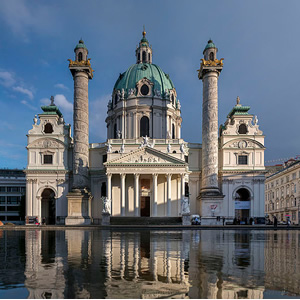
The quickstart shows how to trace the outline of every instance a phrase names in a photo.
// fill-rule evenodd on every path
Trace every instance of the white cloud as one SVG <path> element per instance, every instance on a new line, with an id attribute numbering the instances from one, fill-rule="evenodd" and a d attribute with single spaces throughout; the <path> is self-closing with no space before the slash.
<path id="1" fill-rule="evenodd" d="M 0 85 L 7 87 L 12 87 L 10 86 L 14 85 L 16 80 L 15 81 L 14 74 L 12 72 L 4 71 L 0 71 Z"/>
<path id="2" fill-rule="evenodd" d="M 73 112 L 73 104 L 67 100 L 65 96 L 62 94 L 58 94 L 54 96 L 54 104 L 60 109 L 64 112 L 68 114 Z M 46 98 L 42 98 L 40 101 L 41 104 L 46 105 L 50 105 L 50 99 Z"/>
<path id="3" fill-rule="evenodd" d="M 30 33 L 34 31 L 44 35 L 57 33 L 57 31 L 62 25 L 63 20 L 57 17 L 56 6 L 52 6 L 47 3 L 42 3 L 38 1 L 33 3 L 31 1 L 21 0 L 15 1 L 9 0 L 11 1 L 1 1 L 0 17 L 4 21 L 14 34 L 20 38 L 25 42 L 29 42 L 30 38 Z"/>
<path id="4" fill-rule="evenodd" d="M 26 106 L 32 110 L 36 111 L 37 108 L 29 103 L 25 100 L 22 100 L 21 103 Z"/>
<path id="5" fill-rule="evenodd" d="M 13 87 L 13 90 L 24 94 L 28 96 L 31 100 L 33 99 L 33 95 L 32 91 L 31 91 L 28 89 L 24 88 L 20 86 L 15 86 L 17 87 Z"/>
<path id="6" fill-rule="evenodd" d="M 61 83 L 57 83 L 59 84 L 55 84 L 54 87 L 57 88 L 65 90 L 69 90 L 69 88 L 63 84 Z"/>
<path id="7" fill-rule="evenodd" d="M 50 99 L 46 98 L 42 98 L 40 101 L 41 104 L 44 105 L 50 105 Z"/>
<path id="8" fill-rule="evenodd" d="M 107 136 L 107 130 L 105 121 L 107 114 L 107 106 L 108 102 L 112 95 L 108 94 L 100 97 L 95 100 L 90 102 L 90 125 L 91 139 L 96 138 L 101 140 L 97 141 L 92 141 L 95 142 L 100 142 L 106 140 Z"/>
<path id="9" fill-rule="evenodd" d="M 56 94 L 54 98 L 54 102 L 56 105 L 57 106 L 63 110 L 67 113 L 73 112 L 73 104 L 67 100 L 65 96 L 62 94 Z"/>

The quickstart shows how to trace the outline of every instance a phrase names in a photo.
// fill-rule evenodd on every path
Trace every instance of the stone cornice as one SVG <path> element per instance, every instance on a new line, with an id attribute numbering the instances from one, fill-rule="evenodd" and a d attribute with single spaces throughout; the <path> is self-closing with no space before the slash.
<path id="1" fill-rule="evenodd" d="M 37 169 L 33 170 L 28 170 L 28 169 L 23 171 L 27 174 L 48 174 L 46 173 L 55 174 L 66 174 L 70 172 L 69 170 L 53 170 L 53 169 L 51 170 L 47 169 L 49 170 L 44 169 L 46 170 Z"/>

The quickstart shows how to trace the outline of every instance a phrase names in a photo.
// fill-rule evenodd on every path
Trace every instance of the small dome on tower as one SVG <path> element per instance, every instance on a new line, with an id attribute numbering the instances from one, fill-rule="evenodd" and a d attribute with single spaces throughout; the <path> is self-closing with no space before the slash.
<path id="1" fill-rule="evenodd" d="M 216 48 L 217 50 L 217 48 L 211 39 L 210 39 L 207 44 L 203 52 L 204 55 L 205 50 L 212 48 Z"/>
<path id="2" fill-rule="evenodd" d="M 74 50 L 74 52 L 78 49 L 83 48 L 87 50 L 87 47 L 85 45 L 83 40 L 81 39 L 80 39 Z"/>

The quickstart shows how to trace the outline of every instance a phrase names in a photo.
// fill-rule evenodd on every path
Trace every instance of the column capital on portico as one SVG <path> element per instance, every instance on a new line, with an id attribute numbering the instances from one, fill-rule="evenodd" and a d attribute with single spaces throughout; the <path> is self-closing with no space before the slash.
<path id="1" fill-rule="evenodd" d="M 112 175 L 112 173 L 106 173 L 107 178 L 108 177 L 111 177 Z"/>

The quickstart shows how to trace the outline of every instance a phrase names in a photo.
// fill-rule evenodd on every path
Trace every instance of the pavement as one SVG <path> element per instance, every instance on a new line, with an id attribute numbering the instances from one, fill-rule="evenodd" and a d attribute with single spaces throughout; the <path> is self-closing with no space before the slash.
<path id="1" fill-rule="evenodd" d="M 83 225 L 81 226 L 75 225 L 19 225 L 4 225 L 0 227 L 0 230 L 15 230 L 13 231 L 22 230 L 63 230 L 72 229 L 89 230 L 300 230 L 300 225 L 292 225 L 288 227 L 285 225 L 278 225 L 276 228 L 272 225 L 224 225 L 226 226 L 213 225 L 207 226 L 209 225 L 105 225 L 107 226 L 99 225 Z"/>

